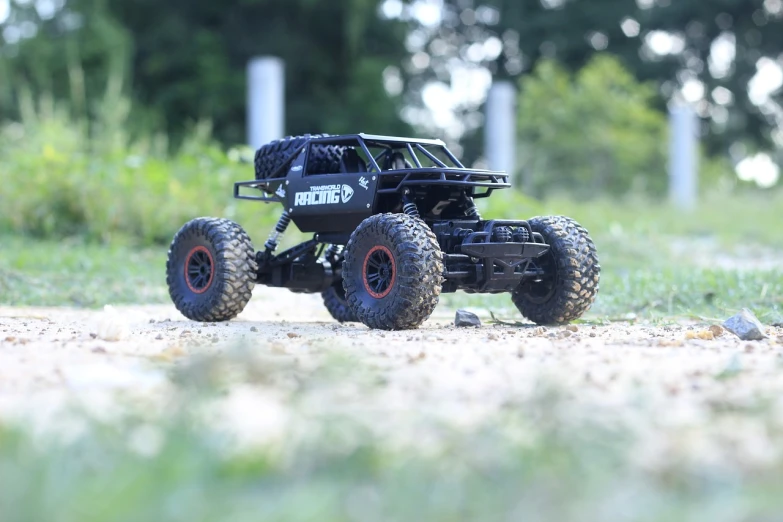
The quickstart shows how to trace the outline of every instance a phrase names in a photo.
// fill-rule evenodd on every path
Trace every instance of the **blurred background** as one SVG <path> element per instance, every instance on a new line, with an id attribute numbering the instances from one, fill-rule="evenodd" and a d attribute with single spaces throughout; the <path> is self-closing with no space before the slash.
<path id="1" fill-rule="evenodd" d="M 0 0 L 0 227 L 7 245 L 26 245 L 5 250 L 5 301 L 30 300 L 10 289 L 36 263 L 21 253 L 45 241 L 66 241 L 60 244 L 148 246 L 160 252 L 183 222 L 200 215 L 225 216 L 239 221 L 259 244 L 279 211 L 276 207 L 234 202 L 231 183 L 254 176 L 248 159 L 248 64 L 257 57 L 279 57 L 284 69 L 284 107 L 268 119 L 281 119 L 279 134 L 363 132 L 443 138 L 466 165 L 497 167 L 491 149 L 500 136 L 513 156 L 499 163 L 510 168 L 516 189 L 484 202 L 486 215 L 523 218 L 542 213 L 563 213 L 583 221 L 597 238 L 605 266 L 617 273 L 655 263 L 671 267 L 691 254 L 700 260 L 728 254 L 730 267 L 745 266 L 742 255 L 774 265 L 776 254 L 758 254 L 783 247 L 783 239 L 774 226 L 783 213 L 779 174 L 783 136 L 783 3 L 779 0 L 441 0 L 229 0 L 218 3 L 206 0 Z M 494 109 L 504 122 L 488 130 L 488 96 L 500 85 L 508 95 Z M 671 183 L 674 164 L 684 165 L 685 184 Z M 84 296 L 64 302 L 92 303 Z M 684 121 L 669 114 L 685 110 Z M 133 299 L 119 291 L 117 300 Z"/>

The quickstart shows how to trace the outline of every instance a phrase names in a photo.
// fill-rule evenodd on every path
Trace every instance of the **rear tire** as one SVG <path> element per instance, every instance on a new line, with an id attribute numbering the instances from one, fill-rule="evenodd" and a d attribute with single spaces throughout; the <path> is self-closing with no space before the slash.
<path id="1" fill-rule="evenodd" d="M 535 217 L 528 221 L 533 231 L 541 234 L 545 242 L 550 246 L 550 250 L 536 261 L 537 266 L 545 271 L 545 275 L 539 280 L 527 280 L 522 282 L 512 294 L 512 300 L 523 316 L 537 324 L 544 325 L 563 325 L 580 318 L 592 305 L 598 292 L 600 275 L 600 267 L 595 246 L 586 229 L 570 218 L 559 216 Z"/>
<path id="2" fill-rule="evenodd" d="M 245 307 L 251 297 L 257 268 L 254 249 L 247 233 L 237 224 L 229 220 L 214 218 L 197 218 L 185 224 L 175 236 L 168 251 L 167 270 L 167 282 L 170 295 L 177 309 L 187 318 L 195 321 L 208 322 L 227 321 L 237 316 Z"/>
<path id="3" fill-rule="evenodd" d="M 325 305 L 331 316 L 340 323 L 347 322 L 356 322 L 357 318 L 353 310 L 350 306 L 346 298 L 342 280 L 340 279 L 321 294 Z"/>
<path id="4" fill-rule="evenodd" d="M 352 234 L 344 253 L 343 280 L 346 298 L 358 320 L 371 328 L 387 330 L 400 330 L 417 328 L 430 316 L 438 302 L 443 280 L 443 257 L 435 235 L 422 220 L 402 214 L 378 214 L 365 219 Z"/>
<path id="5" fill-rule="evenodd" d="M 325 137 L 329 135 L 307 135 L 290 137 L 274 141 L 259 148 L 255 155 L 255 172 L 257 180 L 267 180 L 276 177 L 286 177 L 287 169 L 283 168 L 295 150 L 301 147 L 311 138 Z M 345 146 L 314 144 L 309 150 L 308 168 L 312 173 L 327 174 L 340 172 L 340 161 L 345 150 Z"/>

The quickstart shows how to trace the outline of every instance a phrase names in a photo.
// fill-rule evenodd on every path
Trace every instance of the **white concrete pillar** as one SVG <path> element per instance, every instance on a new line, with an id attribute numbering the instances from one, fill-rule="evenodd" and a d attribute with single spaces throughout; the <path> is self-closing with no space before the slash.
<path id="1" fill-rule="evenodd" d="M 685 104 L 675 104 L 670 109 L 670 141 L 669 176 L 669 195 L 671 203 L 681 209 L 688 210 L 695 207 L 698 194 L 698 118 L 692 106 Z"/>
<path id="2" fill-rule="evenodd" d="M 516 105 L 517 91 L 512 82 L 506 81 L 493 82 L 489 91 L 486 106 L 485 137 L 485 152 L 489 169 L 505 171 L 513 178 L 516 168 Z"/>
<path id="3" fill-rule="evenodd" d="M 282 59 L 274 57 L 256 57 L 249 62 L 247 72 L 247 139 L 250 146 L 255 149 L 269 142 L 284 137 L 285 97 L 284 63 Z"/>

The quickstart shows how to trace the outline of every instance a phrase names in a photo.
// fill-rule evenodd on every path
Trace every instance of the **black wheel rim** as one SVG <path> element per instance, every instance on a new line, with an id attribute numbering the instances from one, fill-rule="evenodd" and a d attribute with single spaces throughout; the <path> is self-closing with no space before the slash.
<path id="1" fill-rule="evenodd" d="M 214 265 L 211 253 L 204 247 L 199 246 L 190 251 L 187 257 L 185 265 L 185 279 L 190 290 L 196 293 L 203 293 L 209 288 L 212 282 L 214 274 Z"/>
<path id="2" fill-rule="evenodd" d="M 369 251 L 365 258 L 364 267 L 364 280 L 365 288 L 372 297 L 379 298 L 386 297 L 392 289 L 396 276 L 396 269 L 394 259 L 388 248 L 381 246 L 376 246 Z"/>

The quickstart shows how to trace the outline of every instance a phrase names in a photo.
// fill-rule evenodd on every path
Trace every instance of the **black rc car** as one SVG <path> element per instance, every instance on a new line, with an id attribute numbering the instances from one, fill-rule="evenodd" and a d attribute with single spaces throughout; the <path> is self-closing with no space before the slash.
<path id="1" fill-rule="evenodd" d="M 321 293 L 327 309 L 338 322 L 359 321 L 372 328 L 394 330 L 418 328 L 432 313 L 442 292 L 508 293 L 523 316 L 537 324 L 565 324 L 580 317 L 592 304 L 598 290 L 600 268 L 594 244 L 584 228 L 569 218 L 556 216 L 517 220 L 484 220 L 473 201 L 510 187 L 506 173 L 465 168 L 441 141 L 357 134 L 336 136 L 312 135 L 285 138 L 265 145 L 255 153 L 255 180 L 234 183 L 235 198 L 282 204 L 284 211 L 263 249 L 256 252 L 246 232 L 235 222 L 217 218 L 197 218 L 184 225 L 172 240 L 167 260 L 167 284 L 178 311 L 195 321 L 226 321 L 238 315 L 249 301 L 255 284 L 287 288 L 295 292 Z M 313 238 L 277 254 L 278 240 L 292 221 L 302 233 L 313 233 Z"/>

